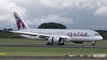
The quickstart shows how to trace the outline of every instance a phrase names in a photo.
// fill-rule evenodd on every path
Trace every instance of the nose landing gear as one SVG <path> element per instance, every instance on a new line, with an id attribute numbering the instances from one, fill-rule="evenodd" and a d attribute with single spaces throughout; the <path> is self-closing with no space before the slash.
<path id="1" fill-rule="evenodd" d="M 92 41 L 92 46 L 95 46 L 96 41 Z"/>

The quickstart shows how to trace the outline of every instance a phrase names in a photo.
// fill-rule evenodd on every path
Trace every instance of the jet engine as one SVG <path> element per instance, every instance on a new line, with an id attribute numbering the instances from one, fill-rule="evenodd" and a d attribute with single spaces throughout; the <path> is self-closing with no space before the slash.
<path id="1" fill-rule="evenodd" d="M 63 40 L 61 37 L 56 36 L 52 36 L 48 38 L 48 42 L 47 45 L 54 45 L 52 44 L 64 45 Z"/>

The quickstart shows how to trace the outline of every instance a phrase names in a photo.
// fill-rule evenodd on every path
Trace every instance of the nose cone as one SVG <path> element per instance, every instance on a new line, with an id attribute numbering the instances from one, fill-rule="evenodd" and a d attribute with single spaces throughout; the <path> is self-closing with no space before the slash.
<path id="1" fill-rule="evenodd" d="M 103 40 L 103 37 L 101 35 L 100 39 Z"/>
<path id="2" fill-rule="evenodd" d="M 101 36 L 98 37 L 99 40 L 103 40 L 103 37 Z"/>

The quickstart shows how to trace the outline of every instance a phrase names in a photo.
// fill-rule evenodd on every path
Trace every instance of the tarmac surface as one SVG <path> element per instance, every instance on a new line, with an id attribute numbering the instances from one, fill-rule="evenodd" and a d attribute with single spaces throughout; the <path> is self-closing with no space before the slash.
<path id="1" fill-rule="evenodd" d="M 107 46 L 106 45 L 102 46 L 91 46 L 79 45 L 81 46 L 77 45 L 51 45 L 39 44 L 0 44 L 0 47 L 42 47 L 55 48 L 98 48 L 107 49 Z"/>
<path id="2" fill-rule="evenodd" d="M 74 57 L 62 56 L 0 56 L 0 59 L 52 59 L 50 60 L 55 59 L 63 59 L 61 60 L 65 59 L 63 60 L 70 59 L 90 59 L 88 60 L 95 59 L 95 60 L 102 59 L 107 59 L 107 58 L 101 58 L 89 57 Z"/>

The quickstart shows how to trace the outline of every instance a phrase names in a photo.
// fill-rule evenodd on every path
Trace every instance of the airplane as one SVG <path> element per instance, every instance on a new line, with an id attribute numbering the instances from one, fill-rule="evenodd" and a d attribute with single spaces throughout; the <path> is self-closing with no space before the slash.
<path id="1" fill-rule="evenodd" d="M 17 13 L 18 12 L 13 12 L 15 20 L 16 20 L 17 29 L 19 30 L 15 31 L 10 31 L 13 33 L 19 34 L 21 36 L 25 38 L 36 39 L 43 39 L 49 41 L 45 44 L 50 45 L 56 44 L 61 45 L 65 45 L 64 42 L 70 42 L 70 41 L 74 43 L 81 43 L 88 42 L 92 42 L 92 45 L 95 46 L 96 41 L 100 41 L 104 39 L 103 38 L 98 32 L 91 30 L 77 29 L 30 29 L 24 21 L 24 20 L 21 19 Z"/>

